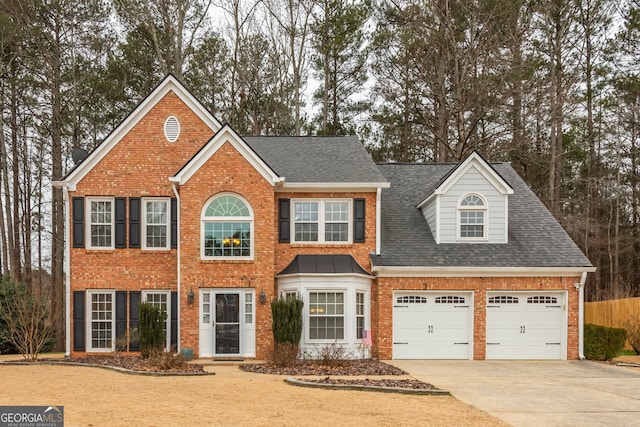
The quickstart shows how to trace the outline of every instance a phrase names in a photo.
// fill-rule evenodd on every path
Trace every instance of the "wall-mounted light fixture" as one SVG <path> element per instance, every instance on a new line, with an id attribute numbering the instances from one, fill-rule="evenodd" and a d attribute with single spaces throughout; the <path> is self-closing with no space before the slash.
<path id="1" fill-rule="evenodd" d="M 259 295 L 259 300 L 262 306 L 263 305 L 266 303 L 266 295 L 264 291 L 262 289 Z"/>
<path id="2" fill-rule="evenodd" d="M 195 295 L 192 289 L 191 288 L 187 296 L 187 302 L 189 305 L 193 304 L 195 299 Z"/>

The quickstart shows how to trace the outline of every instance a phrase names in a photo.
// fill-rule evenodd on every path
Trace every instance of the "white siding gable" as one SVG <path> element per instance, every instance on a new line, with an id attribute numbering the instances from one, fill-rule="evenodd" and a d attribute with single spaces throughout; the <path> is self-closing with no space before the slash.
<path id="1" fill-rule="evenodd" d="M 439 232 L 440 238 L 439 243 L 454 243 L 460 241 L 458 234 L 459 221 L 458 206 L 461 199 L 468 194 L 475 194 L 481 196 L 486 202 L 487 206 L 485 222 L 487 222 L 485 243 L 507 243 L 507 220 L 506 207 L 508 203 L 507 195 L 501 194 L 473 165 L 446 193 L 440 196 L 440 227 Z"/>
<path id="2" fill-rule="evenodd" d="M 474 152 L 453 171 L 450 176 L 441 183 L 431 195 L 417 205 L 421 210 L 432 233 L 436 243 L 508 243 L 508 195 L 513 193 L 513 189 L 495 171 L 484 159 Z M 478 210 L 483 212 L 484 224 L 484 229 L 482 237 L 474 238 L 460 236 L 460 203 L 468 195 L 478 196 L 485 204 Z"/>

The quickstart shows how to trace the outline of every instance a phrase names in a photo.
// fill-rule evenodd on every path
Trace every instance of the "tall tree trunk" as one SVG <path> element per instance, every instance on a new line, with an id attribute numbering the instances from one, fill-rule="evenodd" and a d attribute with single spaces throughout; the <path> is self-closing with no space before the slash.
<path id="1" fill-rule="evenodd" d="M 14 258 L 15 254 L 15 247 L 14 232 L 13 228 L 14 224 L 13 216 L 11 207 L 12 203 L 10 184 L 8 155 L 6 141 L 3 133 L 3 137 L 0 140 L 0 162 L 2 162 L 2 181 L 4 193 L 4 219 L 3 224 L 6 224 L 6 244 L 4 248 L 7 255 L 7 262 L 5 265 L 5 270 L 10 277 L 15 277 L 15 262 Z M 14 96 L 10 92 L 9 97 Z M 10 105 L 12 101 L 9 98 Z"/>
<path id="2" fill-rule="evenodd" d="M 11 277 L 18 282 L 22 282 L 22 266 L 20 248 L 21 248 L 20 229 L 20 219 L 21 219 L 19 207 L 20 203 L 20 175 L 19 168 L 20 164 L 19 155 L 18 102 L 17 84 L 17 67 L 16 62 L 12 62 L 12 79 L 10 85 L 10 121 L 11 143 L 11 156 L 12 162 L 11 166 L 12 190 L 12 234 L 10 237 L 12 241 L 10 258 L 11 270 Z"/>
<path id="3" fill-rule="evenodd" d="M 10 251 L 9 246 L 9 240 L 7 237 L 7 233 L 4 210 L 5 208 L 5 203 L 0 196 L 0 236 L 2 268 L 1 268 L 0 273 L 5 276 L 9 276 L 9 259 L 8 255 Z M 7 166 L 8 168 L 5 145 L 4 121 L 0 119 L 0 185 L 4 188 L 7 181 Z M 1 79 L 0 82 L 0 107 L 4 107 L 5 98 L 4 91 L 5 86 Z"/>
<path id="4" fill-rule="evenodd" d="M 56 334 L 56 351 L 63 351 L 65 347 L 64 284 L 64 209 L 62 189 L 55 187 L 52 190 L 52 243 L 51 268 L 52 294 L 50 319 L 55 328 Z M 62 160 L 62 121 L 61 112 L 62 98 L 61 89 L 62 85 L 61 66 L 61 27 L 59 13 L 55 16 L 54 31 L 54 39 L 50 47 L 50 72 L 51 134 L 52 180 L 59 180 L 63 177 Z"/>
<path id="5" fill-rule="evenodd" d="M 435 129 L 434 133 L 435 137 L 435 145 L 436 161 L 441 162 L 448 161 L 449 155 L 448 126 L 447 91 L 446 82 L 446 74 L 448 66 L 447 31 L 449 15 L 449 9 L 448 0 L 438 0 L 438 35 L 437 39 L 439 44 L 436 48 L 437 50 L 436 79 L 437 83 L 435 96 L 436 112 Z"/>

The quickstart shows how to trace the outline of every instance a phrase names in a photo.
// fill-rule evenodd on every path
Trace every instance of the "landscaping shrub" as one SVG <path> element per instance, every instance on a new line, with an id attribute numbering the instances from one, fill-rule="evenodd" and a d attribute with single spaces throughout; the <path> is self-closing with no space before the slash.
<path id="1" fill-rule="evenodd" d="M 619 328 L 613 328 L 591 324 L 584 324 L 584 353 L 587 358 L 593 360 L 609 360 L 618 355 L 624 347 L 627 333 L 625 329 Z"/>
<path id="2" fill-rule="evenodd" d="M 140 319 L 139 332 L 139 345 L 143 358 L 148 358 L 154 352 L 162 352 L 165 347 L 165 332 L 164 327 L 166 323 L 166 314 L 161 311 L 159 307 L 156 307 L 148 303 L 141 303 L 139 306 L 139 315 Z"/>
<path id="3" fill-rule="evenodd" d="M 152 366 L 156 368 L 160 371 L 170 371 L 178 369 L 183 367 L 186 363 L 186 362 L 182 354 L 177 354 L 175 355 L 171 353 L 165 352 L 163 350 L 153 349 L 149 354 L 148 358 Z"/>
<path id="4" fill-rule="evenodd" d="M 633 315 L 625 322 L 624 328 L 627 332 L 627 339 L 632 347 L 636 354 L 640 354 L 640 318 Z"/>
<path id="5" fill-rule="evenodd" d="M 0 354 L 17 354 L 18 351 L 9 338 L 10 337 L 9 328 L 3 316 L 0 314 Z M 12 301 L 14 297 L 15 289 L 8 286 L 6 281 L 4 279 L 0 279 L 0 307 L 3 307 L 3 305 Z"/>
<path id="6" fill-rule="evenodd" d="M 272 360 L 277 366 L 290 366 L 296 362 L 299 349 L 299 342 L 301 338 L 303 325 L 303 319 L 302 312 L 304 303 L 299 295 L 294 296 L 281 296 L 271 301 L 272 321 L 272 329 L 274 340 L 274 350 Z"/>
<path id="7" fill-rule="evenodd" d="M 48 319 L 49 314 L 45 298 L 34 295 L 24 283 L 16 283 L 3 277 L 0 281 L 0 344 L 6 347 L 10 344 L 26 359 L 36 360 L 41 353 L 51 348 L 54 338 L 54 331 Z"/>
<path id="8" fill-rule="evenodd" d="M 348 353 L 346 349 L 338 343 L 334 342 L 334 343 L 327 344 L 321 347 L 319 353 L 319 358 L 320 364 L 324 366 L 335 367 L 343 366 L 348 358 Z"/>

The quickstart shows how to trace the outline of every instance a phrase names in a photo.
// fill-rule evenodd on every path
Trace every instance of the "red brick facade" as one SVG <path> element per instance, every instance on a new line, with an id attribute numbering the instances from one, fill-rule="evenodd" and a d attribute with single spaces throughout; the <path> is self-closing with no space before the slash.
<path id="1" fill-rule="evenodd" d="M 275 276 L 299 254 L 350 254 L 367 272 L 372 270 L 370 254 L 376 250 L 376 192 L 283 192 L 265 179 L 231 142 L 225 142 L 179 189 L 179 249 L 149 250 L 128 247 L 108 250 L 93 250 L 69 247 L 69 292 L 99 289 L 133 292 L 153 289 L 177 292 L 180 280 L 179 348 L 192 348 L 198 357 L 199 333 L 199 290 L 217 288 L 254 288 L 256 297 L 263 291 L 268 302 L 276 295 L 277 285 Z M 98 196 L 119 197 L 177 197 L 170 180 L 216 133 L 176 93 L 170 92 L 163 98 L 122 137 L 78 183 L 74 191 L 69 191 L 69 198 Z M 487 290 L 540 290 L 567 291 L 567 359 L 578 359 L 578 293 L 573 285 L 580 277 L 508 277 L 432 278 L 379 277 L 371 282 L 370 322 L 373 333 L 373 356 L 383 359 L 392 358 L 393 292 L 397 290 L 465 290 L 474 292 L 473 359 L 485 359 L 486 295 Z M 309 245 L 278 242 L 278 201 L 283 198 L 366 198 L 366 243 Z M 201 217 L 203 208 L 211 198 L 222 193 L 237 194 L 249 204 L 253 212 L 253 258 L 249 260 L 203 260 L 201 256 Z M 272 348 L 270 306 L 255 301 L 255 355 L 257 359 L 267 358 Z M 168 116 L 175 116 L 182 126 L 177 142 L 168 142 L 164 134 L 164 122 Z M 84 354 L 71 345 L 71 355 Z M 194 303 L 188 303 L 188 295 L 192 291 L 195 297 Z M 73 304 L 68 318 L 74 319 Z M 130 212 L 127 208 L 127 225 Z"/>

